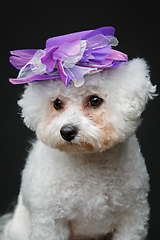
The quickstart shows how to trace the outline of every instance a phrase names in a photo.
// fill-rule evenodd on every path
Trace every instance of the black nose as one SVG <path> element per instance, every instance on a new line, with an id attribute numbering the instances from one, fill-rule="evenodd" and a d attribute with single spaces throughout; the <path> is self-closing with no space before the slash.
<path id="1" fill-rule="evenodd" d="M 67 124 L 63 126 L 62 127 L 60 131 L 61 135 L 63 139 L 69 142 L 74 139 L 75 135 L 76 136 L 78 132 L 78 127 L 71 124 Z"/>

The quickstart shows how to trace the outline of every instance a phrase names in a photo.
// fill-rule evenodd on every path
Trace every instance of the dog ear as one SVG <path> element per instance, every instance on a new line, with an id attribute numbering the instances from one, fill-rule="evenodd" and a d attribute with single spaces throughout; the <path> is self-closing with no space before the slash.
<path id="1" fill-rule="evenodd" d="M 125 139 L 133 134 L 139 125 L 141 121 L 141 115 L 144 110 L 149 99 L 153 99 L 153 97 L 157 95 L 155 94 L 156 90 L 156 86 L 153 86 L 150 80 L 149 72 L 149 68 L 145 60 L 137 58 L 132 60 L 118 68 L 111 70 L 111 76 L 110 74 L 111 79 L 114 84 L 114 93 L 112 98 L 110 102 L 112 106 L 114 118 L 114 124 L 117 128 L 119 132 L 123 137 L 123 134 Z"/>
<path id="2" fill-rule="evenodd" d="M 119 97 L 120 101 L 123 101 L 123 106 L 127 105 L 126 106 L 126 110 L 127 108 L 129 113 L 133 111 L 136 115 L 140 116 L 143 111 L 144 110 L 149 99 L 153 99 L 153 97 L 157 95 L 155 94 L 156 90 L 156 86 L 153 86 L 150 80 L 149 69 L 148 65 L 147 64 L 144 59 L 137 58 L 132 60 L 125 64 L 123 66 L 116 69 L 116 73 L 117 77 L 119 80 L 119 86 L 120 90 L 118 91 L 120 95 Z"/>
<path id="3" fill-rule="evenodd" d="M 34 131 L 36 131 L 37 126 L 45 114 L 47 109 L 46 103 L 44 100 L 42 90 L 41 92 L 39 88 L 37 83 L 31 83 L 27 85 L 26 84 L 25 90 L 21 97 L 21 98 L 18 102 L 19 107 L 20 105 L 21 111 L 21 115 L 23 119 L 23 120 L 27 127 Z"/>
<path id="4" fill-rule="evenodd" d="M 148 101 L 149 100 L 153 99 L 156 94 L 155 95 L 156 90 L 156 86 L 153 86 L 150 80 L 150 76 L 149 67 L 144 59 L 137 58 L 130 61 L 129 62 L 128 67 L 128 71 L 130 75 L 128 83 L 130 84 L 130 90 L 128 93 L 128 97 L 130 101 L 131 105 L 137 112 L 138 114 L 138 111 L 140 116 L 141 114 L 144 110 Z"/>
<path id="5" fill-rule="evenodd" d="M 155 94 L 156 90 L 156 86 L 153 86 L 150 80 L 150 74 L 149 67 L 147 63 L 144 59 L 137 58 L 130 61 L 129 60 L 128 69 L 130 72 L 130 77 L 132 82 L 133 80 L 133 93 L 135 97 L 136 97 L 142 102 L 146 105 L 149 99 L 153 99 L 153 97 L 157 95 Z"/>

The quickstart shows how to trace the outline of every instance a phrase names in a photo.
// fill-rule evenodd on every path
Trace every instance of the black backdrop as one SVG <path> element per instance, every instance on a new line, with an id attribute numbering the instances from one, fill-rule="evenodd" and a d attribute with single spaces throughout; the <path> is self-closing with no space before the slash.
<path id="1" fill-rule="evenodd" d="M 0 200 L 0 215 L 12 209 L 19 191 L 21 172 L 23 168 L 29 147 L 29 140 L 34 138 L 34 134 L 24 126 L 18 113 L 17 100 L 20 96 L 23 90 L 23 86 L 19 85 L 15 86 L 9 83 L 8 78 L 17 76 L 17 70 L 12 67 L 8 60 L 10 50 L 29 48 L 44 48 L 46 39 L 55 36 L 78 31 L 93 29 L 103 26 L 113 26 L 116 30 L 115 35 L 120 42 L 117 49 L 129 55 L 129 59 L 136 57 L 145 58 L 150 66 L 151 72 L 151 78 L 154 85 L 160 85 L 159 72 L 160 40 L 159 1 L 76 1 L 18 1 L 5 1 L 1 7 L 0 36 L 1 46 L 0 55 L 1 79 L 0 84 L 1 96 L 1 119 L 0 117 L 1 137 L 0 182 L 1 195 Z M 154 101 L 149 103 L 143 115 L 143 119 L 142 126 L 138 129 L 137 134 L 150 176 L 151 191 L 149 197 L 151 208 L 150 226 L 148 240 L 160 240 L 160 229 L 159 225 L 160 215 L 160 195 L 159 186 L 160 182 L 159 157 L 160 139 L 159 141 L 160 129 L 159 124 L 160 120 L 159 105 L 159 96 Z"/>

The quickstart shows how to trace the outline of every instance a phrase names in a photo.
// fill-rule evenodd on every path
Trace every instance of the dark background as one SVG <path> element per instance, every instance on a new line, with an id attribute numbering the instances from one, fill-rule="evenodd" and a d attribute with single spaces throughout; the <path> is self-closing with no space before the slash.
<path id="1" fill-rule="evenodd" d="M 116 30 L 115 35 L 120 42 L 117 50 L 127 53 L 130 59 L 137 57 L 145 58 L 150 66 L 151 74 L 151 79 L 154 85 L 160 85 L 159 73 L 160 43 L 160 6 L 159 1 L 76 1 L 30 1 L 6 1 L 1 5 L 0 34 L 0 56 L 1 78 L 0 82 L 1 112 L 0 124 L 1 130 L 1 137 L 0 182 L 0 214 L 4 214 L 13 208 L 19 191 L 21 173 L 30 146 L 29 142 L 35 135 L 25 127 L 21 120 L 16 102 L 19 98 L 24 86 L 20 85 L 15 86 L 8 82 L 8 77 L 16 77 L 18 72 L 8 61 L 10 50 L 30 48 L 44 49 L 46 38 L 73 32 L 98 28 L 102 26 L 113 26 Z M 158 96 L 153 101 L 148 104 L 143 116 L 142 126 L 138 129 L 137 134 L 150 176 L 151 192 L 150 190 L 149 201 L 151 208 L 151 212 L 150 225 L 148 239 L 160 240 L 160 193 L 159 189 L 160 181 L 159 159 L 160 139 L 160 128 L 159 126 L 160 118 L 159 110 L 160 104 Z M 159 87 L 157 91 L 159 94 Z"/>

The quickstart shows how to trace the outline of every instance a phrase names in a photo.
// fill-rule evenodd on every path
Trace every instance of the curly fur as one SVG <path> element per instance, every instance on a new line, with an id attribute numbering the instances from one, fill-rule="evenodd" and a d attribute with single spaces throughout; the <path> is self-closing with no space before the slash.
<path id="1" fill-rule="evenodd" d="M 6 224 L 1 235 L 0 239 L 5 240 L 59 240 L 92 238 L 99 239 L 111 233 L 113 240 L 137 240 L 144 239 L 147 233 L 147 226 L 149 211 L 147 199 L 149 188 L 149 178 L 136 136 L 135 132 L 141 121 L 140 118 L 148 100 L 153 98 L 156 88 L 150 82 L 148 66 L 143 59 L 135 59 L 120 67 L 85 76 L 85 82 L 81 87 L 77 88 L 72 84 L 66 88 L 60 79 L 32 83 L 27 85 L 21 99 L 18 103 L 22 110 L 22 116 L 26 125 L 36 132 L 38 138 L 30 152 L 22 176 L 22 181 L 18 203 L 12 219 Z M 76 137 L 70 142 L 64 140 L 59 132 L 64 124 L 71 124 L 76 126 L 78 130 Z M 88 100 L 91 95 L 99 96 L 104 101 L 99 107 L 94 108 L 89 105 Z M 54 107 L 53 103 L 58 97 L 63 103 L 63 109 L 58 111 Z"/>

